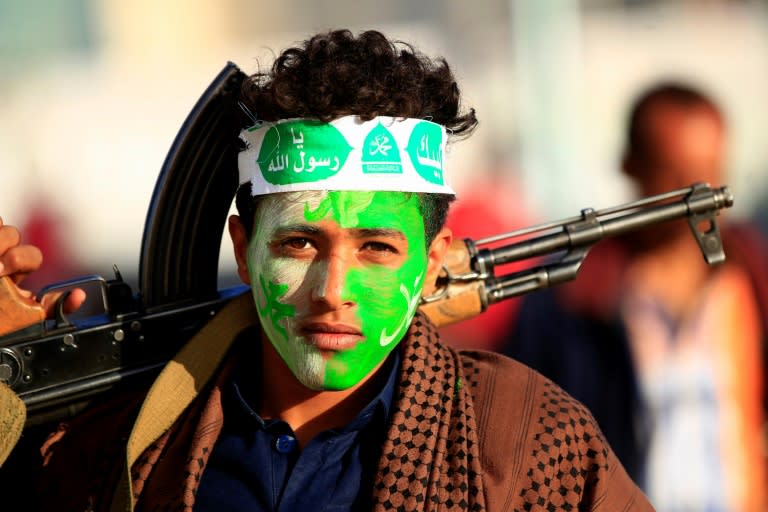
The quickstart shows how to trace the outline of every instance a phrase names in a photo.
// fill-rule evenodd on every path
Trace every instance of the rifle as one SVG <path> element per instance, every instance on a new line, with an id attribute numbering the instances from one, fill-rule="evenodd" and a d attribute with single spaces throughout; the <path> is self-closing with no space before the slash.
<path id="1" fill-rule="evenodd" d="M 138 293 L 134 292 L 116 269 L 113 280 L 94 275 L 48 286 L 37 295 L 92 283 L 100 289 L 105 312 L 78 319 L 69 318 L 63 311 L 64 294 L 57 302 L 55 317 L 45 321 L 38 303 L 20 297 L 8 277 L 0 278 L 0 382 L 7 383 L 26 404 L 29 426 L 71 415 L 119 383 L 154 376 L 193 335 L 233 297 L 247 291 L 245 286 L 217 290 L 218 253 L 225 219 L 237 188 L 236 163 L 239 130 L 248 122 L 237 105 L 237 91 L 246 75 L 229 62 L 205 91 L 179 131 L 160 172 L 148 212 L 142 244 Z M 423 298 L 421 308 L 439 327 L 474 316 L 502 300 L 574 279 L 590 248 L 599 240 L 669 220 L 687 218 L 707 263 L 716 265 L 725 259 L 716 218 L 720 210 L 733 205 L 733 197 L 727 187 L 713 188 L 704 183 L 599 211 L 586 209 L 578 216 L 480 240 L 456 240 L 450 250 L 435 294 Z M 496 276 L 497 265 L 560 254 L 560 257 L 524 270 Z"/>

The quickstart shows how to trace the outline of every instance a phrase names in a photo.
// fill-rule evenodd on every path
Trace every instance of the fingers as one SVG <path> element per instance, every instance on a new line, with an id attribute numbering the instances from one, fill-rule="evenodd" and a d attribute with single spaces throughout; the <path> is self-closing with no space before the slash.
<path id="1" fill-rule="evenodd" d="M 19 246 L 10 249 L 0 255 L 0 276 L 6 275 L 10 276 L 15 283 L 20 283 L 27 274 L 39 268 L 42 263 L 42 254 L 38 248 L 34 246 Z"/>
<path id="2" fill-rule="evenodd" d="M 20 244 L 20 232 L 14 227 L 5 225 L 0 217 L 0 254 L 12 247 Z"/>
<path id="3" fill-rule="evenodd" d="M 79 288 L 71 289 L 69 296 L 65 299 L 64 306 L 64 313 L 72 313 L 78 310 L 82 305 L 86 299 L 86 295 L 85 291 Z M 46 312 L 46 317 L 51 318 L 55 315 L 55 307 L 58 300 L 64 292 L 51 292 L 42 297 L 41 304 Z"/>
<path id="4" fill-rule="evenodd" d="M 86 298 L 86 294 L 84 290 L 78 288 L 72 290 L 70 294 L 67 298 L 64 305 L 64 309 L 65 313 L 72 313 L 79 309 L 84 302 Z"/>
<path id="5" fill-rule="evenodd" d="M 42 253 L 37 247 L 30 245 L 20 245 L 21 237 L 19 231 L 15 227 L 4 225 L 0 218 L 0 276 L 7 275 L 11 277 L 15 283 L 19 283 L 23 279 L 25 275 L 37 269 L 41 266 L 43 259 Z"/>
<path id="6" fill-rule="evenodd" d="M 0 277 L 8 276 L 18 285 L 28 273 L 35 271 L 42 265 L 43 259 L 42 252 L 35 246 L 21 244 L 21 236 L 19 230 L 12 226 L 5 225 L 0 217 Z M 86 298 L 85 292 L 80 288 L 71 290 L 64 303 L 64 313 L 72 313 L 81 307 Z M 41 303 L 49 318 L 55 314 L 54 310 L 56 302 L 63 292 L 52 292 L 43 297 Z M 20 294 L 24 297 L 32 298 L 32 293 L 26 290 L 18 288 Z"/>

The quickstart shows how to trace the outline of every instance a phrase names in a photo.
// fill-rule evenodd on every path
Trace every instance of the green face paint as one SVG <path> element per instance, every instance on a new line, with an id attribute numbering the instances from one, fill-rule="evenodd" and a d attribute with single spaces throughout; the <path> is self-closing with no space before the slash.
<path id="1" fill-rule="evenodd" d="M 256 216 L 256 230 L 249 244 L 249 269 L 253 292 L 263 328 L 272 344 L 297 378 L 310 388 L 331 390 L 346 389 L 358 383 L 383 361 L 404 335 L 417 308 L 426 272 L 427 256 L 424 235 L 424 227 L 417 195 L 399 192 L 307 192 L 282 194 L 265 198 Z M 301 334 L 303 322 L 317 320 L 319 309 L 312 291 L 321 289 L 328 278 L 329 254 L 344 261 L 341 279 L 341 301 L 349 308 L 332 313 L 359 328 L 363 338 L 352 346 L 337 350 L 321 351 Z M 296 257 L 294 252 L 282 253 L 283 232 L 294 232 L 298 228 L 307 235 L 316 252 L 312 258 Z M 408 244 L 396 243 L 397 255 L 390 252 L 378 253 L 386 237 L 359 234 L 363 230 L 400 234 Z M 385 263 L 377 261 L 377 254 L 385 254 Z M 293 241 L 291 247 L 305 244 Z"/>

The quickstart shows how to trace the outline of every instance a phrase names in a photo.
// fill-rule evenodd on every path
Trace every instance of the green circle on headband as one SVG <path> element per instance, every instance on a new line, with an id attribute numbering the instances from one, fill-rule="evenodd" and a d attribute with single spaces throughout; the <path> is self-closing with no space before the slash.
<path id="1" fill-rule="evenodd" d="M 365 122 L 357 116 L 346 116 L 327 123 L 311 119 L 292 119 L 271 123 L 264 123 L 242 131 L 240 135 L 248 147 L 237 157 L 241 184 L 251 182 L 253 195 L 306 190 L 400 191 L 454 194 L 446 178 L 444 160 L 447 138 L 444 126 L 423 119 L 378 117 Z"/>

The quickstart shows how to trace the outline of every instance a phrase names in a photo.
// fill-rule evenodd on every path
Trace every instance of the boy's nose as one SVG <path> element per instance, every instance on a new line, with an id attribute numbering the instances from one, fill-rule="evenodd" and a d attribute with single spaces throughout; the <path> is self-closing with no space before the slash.
<path id="1" fill-rule="evenodd" d="M 324 265 L 318 265 L 315 276 L 316 282 L 312 289 L 312 299 L 318 302 L 322 302 L 332 309 L 337 309 L 350 306 L 354 303 L 344 296 L 344 289 L 349 269 L 349 267 L 344 258 L 338 255 L 330 255 Z"/>

